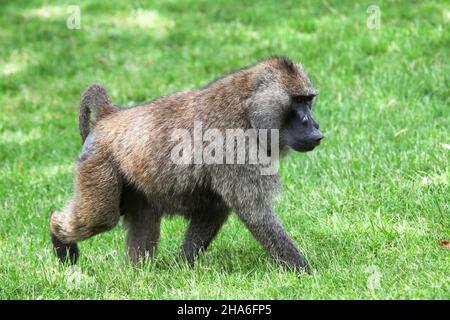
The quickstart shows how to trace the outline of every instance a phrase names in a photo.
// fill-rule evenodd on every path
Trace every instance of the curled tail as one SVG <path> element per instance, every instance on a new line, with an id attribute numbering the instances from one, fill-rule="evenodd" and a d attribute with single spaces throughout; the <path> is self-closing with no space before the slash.
<path id="1" fill-rule="evenodd" d="M 83 144 L 91 130 L 91 127 L 99 120 L 107 115 L 117 112 L 120 109 L 112 103 L 105 89 L 101 85 L 97 84 L 91 84 L 88 88 L 82 95 L 81 100 L 79 114 L 79 128 L 81 137 Z M 91 113 L 95 114 L 91 122 Z"/>

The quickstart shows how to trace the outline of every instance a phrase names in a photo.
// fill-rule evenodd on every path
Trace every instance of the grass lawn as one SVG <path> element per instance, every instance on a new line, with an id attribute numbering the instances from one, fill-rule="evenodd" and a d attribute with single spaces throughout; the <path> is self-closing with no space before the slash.
<path id="1" fill-rule="evenodd" d="M 0 7 L 0 299 L 165 299 L 178 298 L 269 299 L 450 298 L 450 251 L 440 246 L 440 239 L 450 240 L 450 149 L 450 67 L 450 4 L 445 1 L 377 1 L 381 14 L 380 30 L 369 29 L 366 24 L 370 2 L 336 1 L 262 1 L 153 1 L 143 2 L 108 1 L 101 5 L 88 1 L 74 1 L 81 8 L 81 30 L 68 29 L 65 23 L 71 12 L 64 1 L 8 1 Z M 124 251 L 125 232 L 121 227 L 80 243 L 82 256 L 77 267 L 61 267 L 51 252 L 48 228 L 49 212 L 60 209 L 71 196 L 74 160 L 81 149 L 77 118 L 80 92 L 92 81 L 106 84 L 115 104 L 130 105 L 172 92 L 199 86 L 224 73 L 255 62 L 270 55 L 285 55 L 303 64 L 320 93 L 314 114 L 327 138 L 317 150 L 308 154 L 292 153 L 280 164 L 285 192 L 280 196 L 276 210 L 285 227 L 311 263 L 314 273 L 310 276 L 299 276 L 287 270 L 280 269 L 234 215 L 193 269 L 175 263 L 186 225 L 182 218 L 164 219 L 157 261 L 138 268 L 129 266 Z"/>

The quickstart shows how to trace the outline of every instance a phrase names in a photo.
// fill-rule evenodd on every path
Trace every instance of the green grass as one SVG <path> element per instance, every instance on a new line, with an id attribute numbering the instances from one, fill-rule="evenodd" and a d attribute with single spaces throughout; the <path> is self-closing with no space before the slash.
<path id="1" fill-rule="evenodd" d="M 369 30 L 366 26 L 368 0 L 356 4 L 351 1 L 313 1 L 303 4 L 297 1 L 220 1 L 140 1 L 135 3 L 112 1 L 97 6 L 89 1 L 75 1 L 81 8 L 81 30 L 66 29 L 67 5 L 62 1 L 19 1 L 2 3 L 0 17 L 0 299 L 127 298 L 159 299 L 182 298 L 297 299 L 354 298 L 450 298 L 450 251 L 440 247 L 439 239 L 450 239 L 449 151 L 444 144 L 450 144 L 450 67 L 450 5 L 444 1 L 376 1 L 381 10 L 381 30 Z M 271 55 L 285 55 L 303 63 L 320 93 L 314 113 L 327 137 L 319 149 L 307 154 L 290 154 L 280 165 L 285 188 L 277 204 L 277 211 L 287 230 L 312 264 L 314 275 L 300 277 L 277 266 L 236 218 L 232 217 L 193 269 L 174 263 L 187 224 L 180 218 L 164 219 L 159 253 L 156 263 L 134 269 L 128 264 L 124 252 L 125 233 L 120 227 L 81 243 L 82 257 L 77 268 L 60 267 L 51 250 L 48 231 L 49 212 L 61 208 L 71 196 L 74 160 L 80 149 L 77 118 L 79 95 L 88 83 L 97 81 L 106 85 L 116 104 L 129 105 L 171 92 L 198 86 L 224 73 Z M 368 287 L 375 274 L 379 274 L 379 283 Z"/>

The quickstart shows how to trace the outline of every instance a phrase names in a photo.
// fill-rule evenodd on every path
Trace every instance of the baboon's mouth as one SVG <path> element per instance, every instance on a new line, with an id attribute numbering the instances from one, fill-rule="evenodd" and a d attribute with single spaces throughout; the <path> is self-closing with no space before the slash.
<path id="1" fill-rule="evenodd" d="M 306 152 L 311 151 L 321 143 L 319 142 L 315 143 L 305 143 L 299 144 L 292 146 L 292 149 L 299 152 Z"/>

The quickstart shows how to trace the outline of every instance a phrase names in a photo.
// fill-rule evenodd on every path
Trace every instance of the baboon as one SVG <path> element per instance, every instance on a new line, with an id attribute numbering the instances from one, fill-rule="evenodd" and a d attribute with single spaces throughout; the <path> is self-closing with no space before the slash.
<path id="1" fill-rule="evenodd" d="M 159 240 L 161 219 L 164 215 L 181 214 L 190 221 L 179 256 L 192 265 L 200 252 L 205 250 L 223 225 L 230 213 L 234 212 L 272 257 L 298 271 L 310 271 L 307 261 L 298 250 L 282 226 L 273 209 L 274 197 L 280 188 L 279 174 L 260 175 L 260 164 L 175 164 L 170 157 L 172 149 L 177 142 L 170 138 L 175 127 L 192 131 L 194 121 L 201 121 L 204 128 L 214 128 L 222 131 L 230 128 L 249 129 L 279 129 L 279 148 L 282 155 L 291 149 L 302 152 L 310 151 L 318 145 L 323 137 L 318 124 L 312 117 L 311 112 L 317 93 L 302 66 L 284 57 L 273 57 L 220 78 L 199 89 L 171 94 L 131 108 L 120 108 L 112 103 L 104 88 L 97 84 L 91 85 L 82 96 L 79 121 L 81 137 L 84 144 L 76 165 L 74 196 L 65 208 L 52 214 L 50 221 L 51 236 L 55 251 L 61 262 L 75 263 L 79 254 L 77 242 L 114 227 L 122 214 L 128 231 L 126 248 L 132 262 L 137 262 L 154 255 Z"/>

